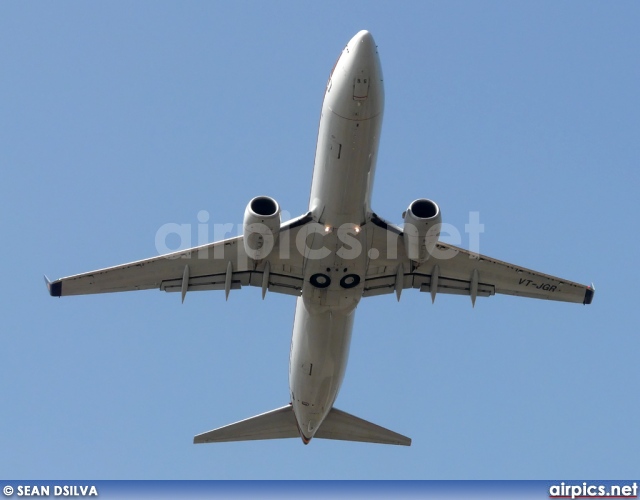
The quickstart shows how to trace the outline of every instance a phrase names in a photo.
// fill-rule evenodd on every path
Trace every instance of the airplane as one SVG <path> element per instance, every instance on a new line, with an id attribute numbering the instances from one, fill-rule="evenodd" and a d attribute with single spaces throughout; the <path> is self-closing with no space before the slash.
<path id="1" fill-rule="evenodd" d="M 244 213 L 242 235 L 181 251 L 50 281 L 44 276 L 50 295 L 57 297 L 86 294 L 154 289 L 180 293 L 183 302 L 188 291 L 224 290 L 226 296 L 245 285 L 261 288 L 263 300 L 267 291 L 297 296 L 289 364 L 289 403 L 274 410 L 194 436 L 194 443 L 204 443 L 300 437 L 305 445 L 313 438 L 331 439 L 410 446 L 412 439 L 333 407 L 345 373 L 356 307 L 363 297 L 395 293 L 398 301 L 404 289 L 416 289 L 430 294 L 433 303 L 438 293 L 468 296 L 474 306 L 477 298 L 500 294 L 590 304 L 596 289 L 491 258 L 440 241 L 441 213 L 438 204 L 426 198 L 413 201 L 404 213 L 402 229 L 377 215 L 370 206 L 384 106 L 383 76 L 376 43 L 370 33 L 363 29 L 348 42 L 331 71 L 324 94 L 317 142 L 308 212 L 282 224 L 280 205 L 271 197 L 261 195 L 250 200 Z"/>

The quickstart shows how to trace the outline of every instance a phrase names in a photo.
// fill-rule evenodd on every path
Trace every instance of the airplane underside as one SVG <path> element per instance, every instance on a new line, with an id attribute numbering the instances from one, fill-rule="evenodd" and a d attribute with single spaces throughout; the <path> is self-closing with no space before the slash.
<path id="1" fill-rule="evenodd" d="M 261 195 L 249 201 L 244 214 L 243 235 L 168 254 L 51 281 L 44 277 L 51 296 L 60 296 L 154 289 L 180 293 L 183 302 L 188 292 L 218 290 L 228 293 L 246 286 L 260 287 L 263 299 L 268 292 L 297 296 L 289 365 L 289 405 L 197 435 L 193 443 L 204 443 L 300 437 L 306 445 L 313 438 L 342 440 L 410 446 L 412 439 L 334 408 L 346 368 L 356 308 L 361 298 L 394 293 L 399 301 L 402 291 L 410 288 L 430 295 L 432 303 L 440 293 L 468 296 L 474 306 L 477 298 L 502 294 L 575 303 L 591 304 L 595 288 L 500 261 L 439 241 L 442 216 L 438 204 L 426 198 L 413 201 L 403 214 L 404 227 L 395 226 L 372 211 L 371 200 L 384 105 L 383 77 L 376 44 L 369 31 L 360 31 L 349 41 L 336 62 L 326 86 L 321 115 L 308 212 L 284 223 L 280 221 L 280 207 L 273 198 Z"/>

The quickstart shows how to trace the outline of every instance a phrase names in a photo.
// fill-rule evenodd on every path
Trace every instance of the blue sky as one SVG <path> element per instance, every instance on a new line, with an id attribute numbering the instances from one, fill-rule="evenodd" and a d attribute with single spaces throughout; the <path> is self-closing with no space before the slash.
<path id="1" fill-rule="evenodd" d="M 331 2 L 285 2 L 5 2 L 0 5 L 0 194 L 3 270 L 0 360 L 0 470 L 3 478 L 132 479 L 355 478 L 426 479 L 632 478 L 638 476 L 640 390 L 637 284 L 640 135 L 639 5 L 634 2 Z M 270 194 L 294 217 L 307 208 L 321 100 L 329 72 L 342 47 L 360 29 L 369 29 L 377 41 L 385 77 L 386 107 L 373 199 L 375 212 L 398 223 L 409 202 L 423 196 L 438 201 L 445 221 L 459 228 L 465 248 L 469 212 L 477 211 L 485 228 L 479 251 L 500 259 L 597 287 L 591 307 L 499 296 L 478 300 L 474 310 L 466 297 L 440 296 L 432 306 L 428 294 L 404 293 L 399 304 L 392 295 L 363 300 L 358 309 L 348 369 L 336 406 L 413 438 L 410 448 L 315 440 L 307 447 L 295 440 L 193 446 L 193 435 L 288 403 L 287 365 L 295 299 L 250 289 L 232 293 L 193 292 L 181 306 L 179 295 L 155 291 L 57 299 L 47 296 L 41 274 L 55 278 L 156 255 L 155 232 L 165 223 L 192 224 L 195 232 L 198 211 L 207 210 L 211 223 L 240 223 L 245 205 L 254 195 Z"/>

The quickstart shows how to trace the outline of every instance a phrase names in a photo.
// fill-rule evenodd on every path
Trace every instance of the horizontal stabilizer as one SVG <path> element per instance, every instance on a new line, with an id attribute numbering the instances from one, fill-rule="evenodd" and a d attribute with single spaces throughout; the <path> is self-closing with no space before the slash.
<path id="1" fill-rule="evenodd" d="M 194 444 L 204 443 L 271 439 L 292 438 L 299 437 L 299 434 L 294 413 L 291 404 L 238 422 L 237 422 L 194 436 Z"/>
<path id="2" fill-rule="evenodd" d="M 292 438 L 300 437 L 295 415 L 291 404 L 283 407 L 194 436 L 194 444 L 220 442 Z M 400 445 L 410 446 L 411 439 L 382 427 L 339 410 L 332 408 L 315 435 L 316 438 Z"/>
<path id="3" fill-rule="evenodd" d="M 315 435 L 316 438 L 365 442 L 410 446 L 412 439 L 337 409 L 332 408 Z"/>

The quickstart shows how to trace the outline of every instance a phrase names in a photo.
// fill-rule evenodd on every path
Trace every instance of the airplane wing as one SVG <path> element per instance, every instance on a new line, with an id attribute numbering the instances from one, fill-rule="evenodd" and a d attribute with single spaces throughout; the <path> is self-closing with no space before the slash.
<path id="1" fill-rule="evenodd" d="M 67 277 L 50 282 L 45 278 L 51 296 L 62 296 L 153 289 L 158 289 L 170 292 L 181 292 L 183 301 L 187 291 L 213 290 L 225 290 L 227 296 L 230 289 L 237 289 L 249 285 L 263 288 L 263 297 L 266 290 L 293 295 L 300 295 L 303 282 L 303 257 L 294 250 L 297 233 L 312 220 L 310 213 L 282 224 L 274 247 L 267 258 L 258 262 L 249 258 L 245 251 L 242 236 L 236 237 L 197 247 L 147 259 Z"/>
<path id="2" fill-rule="evenodd" d="M 419 264 L 410 260 L 405 251 L 403 235 L 401 229 L 385 221 L 374 214 L 368 229 L 369 246 L 377 251 L 370 250 L 370 257 L 378 256 L 369 260 L 365 280 L 364 297 L 395 292 L 399 300 L 402 289 L 413 288 L 430 293 L 433 301 L 438 293 L 465 295 L 470 296 L 473 304 L 478 296 L 484 297 L 496 294 L 503 294 L 534 298 L 587 304 L 591 304 L 594 294 L 594 288 L 504 262 L 444 243 L 438 243 L 435 250 L 424 263 Z"/>

